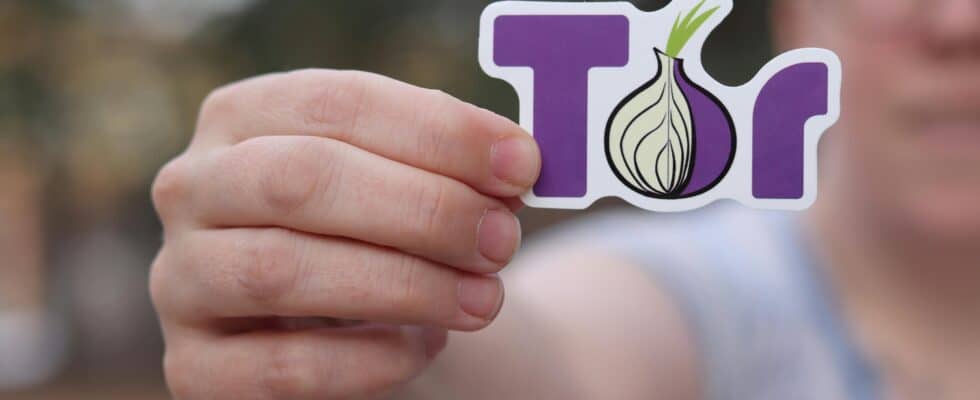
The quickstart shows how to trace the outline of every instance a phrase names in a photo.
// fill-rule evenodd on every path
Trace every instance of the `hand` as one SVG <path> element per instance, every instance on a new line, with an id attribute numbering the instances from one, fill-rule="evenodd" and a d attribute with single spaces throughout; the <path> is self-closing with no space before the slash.
<path id="1" fill-rule="evenodd" d="M 254 78 L 216 90 L 204 101 L 196 133 L 188 150 L 164 167 L 154 183 L 153 198 L 165 229 L 165 243 L 152 266 L 151 291 L 166 338 L 165 372 L 172 392 L 180 399 L 292 399 L 377 398 L 416 376 L 445 344 L 447 330 L 473 331 L 486 327 L 500 309 L 504 290 L 495 274 L 506 265 L 520 244 L 520 226 L 513 212 L 517 197 L 536 181 L 541 159 L 532 138 L 509 120 L 436 91 L 422 89 L 369 73 L 321 70 L 307 70 Z"/>

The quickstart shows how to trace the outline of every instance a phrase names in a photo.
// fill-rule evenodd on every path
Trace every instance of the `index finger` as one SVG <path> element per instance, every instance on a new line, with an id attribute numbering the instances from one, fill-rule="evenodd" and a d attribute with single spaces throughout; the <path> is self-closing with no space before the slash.
<path id="1" fill-rule="evenodd" d="M 384 157 L 458 180 L 485 194 L 497 197 L 514 197 L 526 192 L 537 179 L 541 163 L 536 143 L 524 130 L 506 118 L 454 98 L 442 92 L 421 88 L 378 75 L 355 71 L 304 70 L 258 77 L 227 86 L 212 93 L 202 108 L 198 129 L 200 137 L 196 140 L 232 144 L 259 136 L 292 135 L 320 136 L 342 141 Z"/>

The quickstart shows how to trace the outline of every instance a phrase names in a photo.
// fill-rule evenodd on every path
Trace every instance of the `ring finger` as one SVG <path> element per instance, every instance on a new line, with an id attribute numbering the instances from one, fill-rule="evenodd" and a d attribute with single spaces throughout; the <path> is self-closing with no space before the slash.
<path id="1" fill-rule="evenodd" d="M 275 228 L 234 229 L 194 231 L 172 244 L 161 254 L 173 268 L 159 272 L 156 288 L 159 308 L 167 314 L 201 323 L 231 318 L 274 316 L 281 317 L 328 317 L 402 324 L 432 325 L 458 330 L 474 330 L 484 328 L 498 311 L 503 300 L 503 288 L 497 276 L 482 276 L 458 270 L 390 249 L 345 239 L 322 237 Z"/>

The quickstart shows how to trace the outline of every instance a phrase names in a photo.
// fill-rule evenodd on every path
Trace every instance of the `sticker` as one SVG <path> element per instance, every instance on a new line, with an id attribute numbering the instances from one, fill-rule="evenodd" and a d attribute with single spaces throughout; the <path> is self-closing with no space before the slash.
<path id="1" fill-rule="evenodd" d="M 841 68 L 838 57 L 828 50 L 811 48 L 791 51 L 772 60 L 746 85 L 735 87 L 722 85 L 706 73 L 700 58 L 706 37 L 732 12 L 733 0 L 678 0 L 655 12 L 643 12 L 627 2 L 580 3 L 503 1 L 491 4 L 482 14 L 479 58 L 485 73 L 512 84 L 520 100 L 520 124 L 534 136 L 542 152 L 542 177 L 523 199 L 528 206 L 540 208 L 584 209 L 603 197 L 617 196 L 636 206 L 655 211 L 684 211 L 699 208 L 718 200 L 732 199 L 754 208 L 794 210 L 809 208 L 817 195 L 817 146 L 821 135 L 839 119 Z"/>

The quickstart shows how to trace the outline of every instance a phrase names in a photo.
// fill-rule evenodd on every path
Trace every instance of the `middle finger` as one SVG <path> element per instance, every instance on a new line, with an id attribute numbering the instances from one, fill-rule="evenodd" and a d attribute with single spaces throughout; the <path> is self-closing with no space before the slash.
<path id="1" fill-rule="evenodd" d="M 504 203 L 480 194 L 468 186 L 452 179 L 398 163 L 335 140 L 313 137 L 261 137 L 216 152 L 199 171 L 192 188 L 193 209 L 199 222 L 211 227 L 241 227 L 276 226 L 321 235 L 340 236 L 394 248 L 465 270 L 482 273 L 497 272 L 507 263 L 517 249 L 520 239 L 519 222 Z"/>

